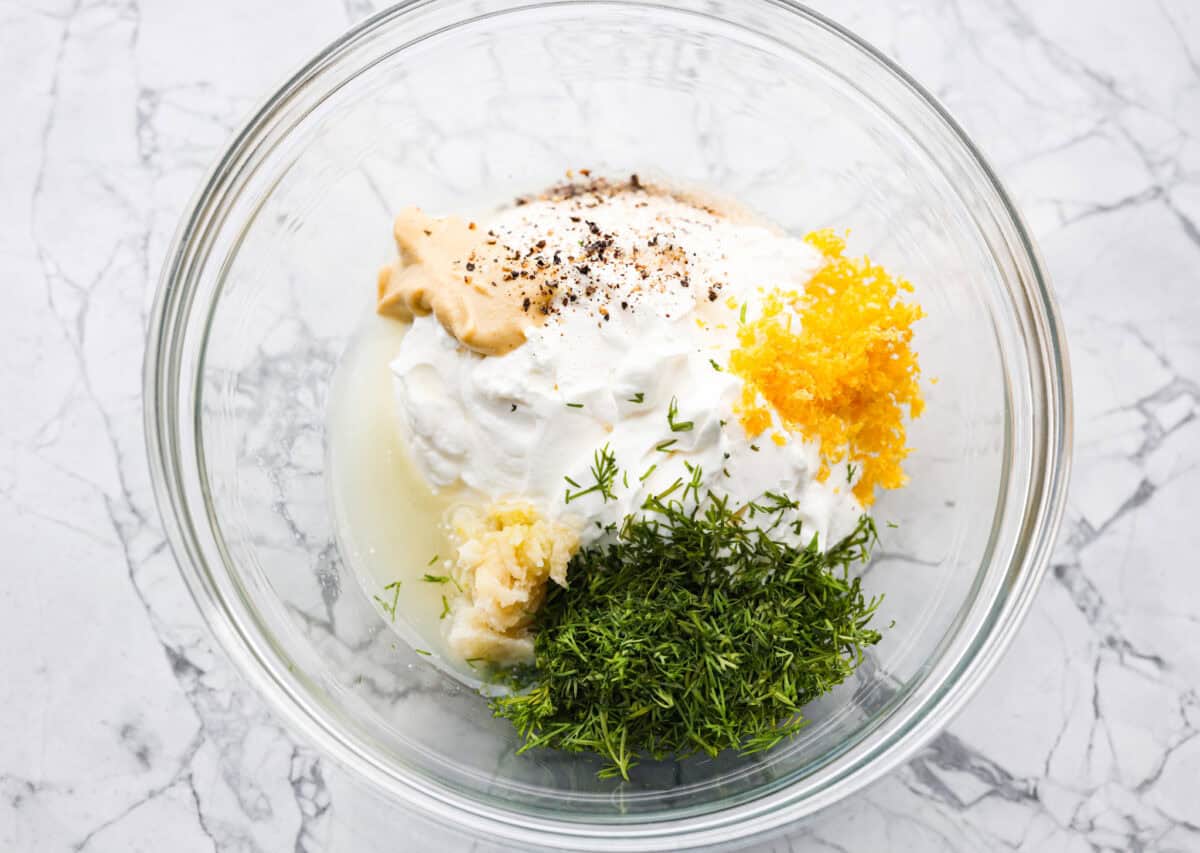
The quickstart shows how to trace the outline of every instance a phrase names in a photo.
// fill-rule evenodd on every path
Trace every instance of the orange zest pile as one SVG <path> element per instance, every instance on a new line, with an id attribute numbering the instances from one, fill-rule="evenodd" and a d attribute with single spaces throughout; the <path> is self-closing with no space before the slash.
<path id="1" fill-rule="evenodd" d="M 761 316 L 738 326 L 739 345 L 731 354 L 729 369 L 743 379 L 744 387 L 738 406 L 739 420 L 752 438 L 772 426 L 772 408 L 786 427 L 820 442 L 824 461 L 819 479 L 828 479 L 831 462 L 847 461 L 854 494 L 865 507 L 873 503 L 875 487 L 897 488 L 907 481 L 901 465 L 908 452 L 904 415 L 919 417 L 923 408 L 917 359 L 911 348 L 912 324 L 923 316 L 920 306 L 899 301 L 900 292 L 912 292 L 912 285 L 867 259 L 845 258 L 845 240 L 829 229 L 808 234 L 804 240 L 824 254 L 826 262 L 800 293 L 775 290 L 764 299 Z"/>

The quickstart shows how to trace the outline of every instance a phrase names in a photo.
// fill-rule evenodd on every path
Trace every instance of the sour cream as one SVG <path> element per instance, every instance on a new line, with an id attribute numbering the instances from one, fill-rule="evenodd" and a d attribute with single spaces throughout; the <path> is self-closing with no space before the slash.
<path id="1" fill-rule="evenodd" d="M 752 439 L 741 428 L 735 407 L 743 392 L 741 380 L 726 369 L 741 312 L 753 315 L 760 292 L 773 287 L 800 290 L 822 262 L 821 255 L 801 240 L 669 195 L 627 192 L 591 198 L 548 198 L 505 210 L 482 226 L 513 253 L 556 265 L 553 310 L 524 327 L 525 343 L 502 355 L 484 356 L 460 344 L 433 315 L 415 317 L 391 366 L 399 422 L 414 462 L 433 489 L 461 488 L 485 501 L 516 497 L 534 504 L 545 516 L 581 524 L 584 545 L 609 536 L 627 514 L 638 513 L 651 495 L 681 496 L 681 484 L 699 483 L 687 496 L 723 495 L 738 506 L 777 492 L 796 500 L 799 506 L 786 520 L 802 522 L 800 538 L 827 547 L 852 531 L 863 510 L 841 476 L 819 480 L 820 446 L 779 425 Z M 616 467 L 603 490 L 594 488 L 602 461 Z"/>

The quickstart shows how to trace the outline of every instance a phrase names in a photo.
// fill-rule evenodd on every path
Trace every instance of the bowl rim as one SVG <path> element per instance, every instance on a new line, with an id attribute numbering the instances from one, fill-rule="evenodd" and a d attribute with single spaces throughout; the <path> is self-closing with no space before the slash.
<path id="1" fill-rule="evenodd" d="M 1071 463 L 1072 409 L 1070 369 L 1061 320 L 1040 253 L 1026 225 L 995 172 L 970 137 L 937 99 L 887 56 L 843 26 L 793 0 L 742 0 L 793 14 L 842 41 L 909 90 L 949 134 L 999 203 L 1011 253 L 1026 263 L 1030 277 L 1019 276 L 1043 358 L 1031 366 L 1040 368 L 1046 418 L 1041 466 L 1033 466 L 1018 544 L 1011 561 L 1023 577 L 985 628 L 977 633 L 937 689 L 907 714 L 907 721 L 862 755 L 825 788 L 798 801 L 787 797 L 791 784 L 763 797 L 696 816 L 619 825 L 534 818 L 402 778 L 347 742 L 277 673 L 231 608 L 210 573 L 188 511 L 186 490 L 176 473 L 176 429 L 181 413 L 171 392 L 176 360 L 164 343 L 179 332 L 192 304 L 186 281 L 195 262 L 194 244 L 212 227 L 214 207 L 227 186 L 238 179 L 238 167 L 269 132 L 278 109 L 339 58 L 383 28 L 420 9 L 463 0 L 403 0 L 352 27 L 320 51 L 258 105 L 209 170 L 185 209 L 167 252 L 151 312 L 143 371 L 143 420 L 154 495 L 168 543 L 205 622 L 227 656 L 292 732 L 359 778 L 439 822 L 515 842 L 578 849 L 638 849 L 668 840 L 679 849 L 765 834 L 855 792 L 896 768 L 939 733 L 964 706 L 1001 658 L 1027 613 L 1045 571 L 1064 510 Z M 696 11 L 693 0 L 498 0 L 504 13 L 547 7 L 610 5 Z M 454 22 L 458 26 L 476 17 L 469 15 Z"/>

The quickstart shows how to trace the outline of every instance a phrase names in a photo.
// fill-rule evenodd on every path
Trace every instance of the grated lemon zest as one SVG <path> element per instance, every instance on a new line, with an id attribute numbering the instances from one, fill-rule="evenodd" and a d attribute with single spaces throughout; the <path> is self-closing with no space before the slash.
<path id="1" fill-rule="evenodd" d="M 829 229 L 809 233 L 804 240 L 824 254 L 825 262 L 800 293 L 774 290 L 766 294 L 759 318 L 739 325 L 737 348 L 731 353 L 729 369 L 745 381 L 737 412 L 742 425 L 752 438 L 772 426 L 773 410 L 786 426 L 820 442 L 823 459 L 819 479 L 828 479 L 831 464 L 850 457 L 861 465 L 861 476 L 852 491 L 865 507 L 873 503 L 875 488 L 897 488 L 907 482 L 901 466 L 908 452 L 904 413 L 914 418 L 921 414 L 924 404 L 919 385 L 919 364 L 911 348 L 912 324 L 924 315 L 920 306 L 899 300 L 901 293 L 912 293 L 912 285 L 865 258 L 846 258 L 844 238 Z"/>

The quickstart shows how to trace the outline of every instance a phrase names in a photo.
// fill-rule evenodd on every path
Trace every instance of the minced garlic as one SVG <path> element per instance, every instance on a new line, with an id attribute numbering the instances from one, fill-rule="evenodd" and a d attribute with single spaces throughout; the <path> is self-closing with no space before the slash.
<path id="1" fill-rule="evenodd" d="M 908 453 L 903 408 L 914 418 L 923 410 L 917 358 L 911 349 L 912 324 L 924 315 L 919 306 L 897 300 L 901 291 L 911 292 L 913 286 L 866 259 L 845 258 L 845 241 L 829 229 L 808 234 L 804 240 L 825 254 L 826 262 L 807 284 L 803 293 L 773 292 L 766 296 L 759 317 L 738 327 L 739 346 L 732 353 L 728 367 L 746 383 L 738 407 L 739 418 L 751 438 L 772 426 L 772 408 L 787 426 L 820 441 L 824 461 L 820 479 L 828 478 L 830 463 L 849 458 L 862 467 L 853 492 L 865 507 L 873 503 L 875 487 L 897 488 L 907 481 L 900 465 Z"/>
<path id="2" fill-rule="evenodd" d="M 529 503 L 505 500 L 488 506 L 485 510 L 460 509 L 453 518 L 453 535 L 459 544 L 454 579 L 462 593 L 452 607 L 452 620 L 448 634 L 449 647 L 465 660 L 480 659 L 502 664 L 532 661 L 533 641 L 529 627 L 533 616 L 544 599 L 549 579 L 565 588 L 567 565 L 579 547 L 579 530 L 570 524 L 545 518 Z"/>

